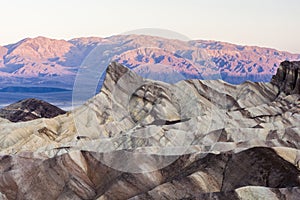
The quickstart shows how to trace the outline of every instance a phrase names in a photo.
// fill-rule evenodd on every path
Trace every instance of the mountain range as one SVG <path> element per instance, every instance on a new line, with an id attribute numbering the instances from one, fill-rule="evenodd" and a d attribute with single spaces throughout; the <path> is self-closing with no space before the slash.
<path id="1" fill-rule="evenodd" d="M 100 92 L 79 107 L 67 113 L 48 119 L 43 118 L 25 122 L 14 123 L 0 117 L 0 199 L 84 199 L 114 200 L 179 199 L 220 199 L 242 200 L 271 199 L 299 199 L 300 178 L 300 62 L 292 62 L 284 61 L 279 67 L 269 83 L 247 81 L 236 86 L 220 80 L 185 80 L 172 84 L 143 78 L 130 69 L 116 62 L 110 63 L 106 70 L 103 85 Z M 31 101 L 24 101 L 22 108 L 30 108 Z"/>
<path id="2" fill-rule="evenodd" d="M 94 37 L 73 39 L 68 41 L 51 39 L 45 37 L 29 38 L 24 39 L 16 43 L 0 47 L 0 83 L 2 87 L 9 86 L 25 85 L 30 86 L 35 85 L 57 87 L 72 89 L 76 76 L 81 69 L 91 70 L 90 74 L 101 74 L 111 61 L 116 61 L 134 71 L 144 77 L 172 83 L 185 79 L 222 79 L 231 83 L 241 83 L 247 80 L 254 81 L 268 81 L 275 73 L 279 63 L 285 60 L 300 60 L 300 54 L 294 54 L 273 49 L 253 46 L 244 46 L 214 41 L 197 40 L 191 41 L 183 41 L 143 35 L 118 35 L 105 38 L 100 38 Z"/>

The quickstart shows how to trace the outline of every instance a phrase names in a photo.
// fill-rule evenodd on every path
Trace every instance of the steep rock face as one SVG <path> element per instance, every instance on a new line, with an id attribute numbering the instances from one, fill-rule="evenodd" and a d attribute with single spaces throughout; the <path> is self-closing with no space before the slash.
<path id="1" fill-rule="evenodd" d="M 271 82 L 279 87 L 281 92 L 283 92 L 287 94 L 300 94 L 300 61 L 296 62 L 297 61 L 293 62 L 285 61 L 281 63 L 276 75 L 272 78 Z"/>
<path id="2" fill-rule="evenodd" d="M 62 146 L 73 146 L 80 149 L 103 151 L 105 147 L 90 145 L 83 146 L 77 142 L 77 136 L 99 141 L 104 137 L 118 146 L 111 146 L 112 149 L 121 148 L 132 148 L 155 145 L 161 143 L 173 145 L 169 139 L 157 141 L 159 136 L 141 139 L 130 136 L 133 132 L 151 130 L 161 131 L 162 137 L 178 132 L 181 128 L 194 138 L 187 144 L 204 145 L 200 148 L 212 148 L 219 149 L 218 145 L 225 146 L 221 143 L 217 144 L 220 133 L 224 138 L 221 142 L 230 142 L 226 148 L 233 149 L 237 147 L 246 148 L 258 142 L 267 146 L 275 146 L 298 147 L 298 140 L 290 140 L 289 137 L 294 137 L 298 134 L 299 110 L 299 95 L 290 95 L 277 98 L 278 88 L 271 84 L 247 82 L 241 85 L 231 85 L 221 81 L 201 81 L 197 80 L 183 81 L 173 85 L 143 79 L 128 69 L 116 63 L 112 63 L 108 68 L 106 77 L 102 91 L 84 105 L 70 113 L 47 120 L 37 120 L 31 123 L 22 124 L 20 129 L 14 129 L 14 125 L 4 123 L 0 125 L 2 137 L 1 143 L 2 151 L 18 151 L 26 146 L 19 146 L 26 137 L 31 137 L 38 139 L 41 135 L 37 134 L 37 130 L 42 129 L 46 127 L 57 134 L 54 140 L 42 140 L 50 145 L 49 149 L 43 142 L 39 143 L 29 140 L 25 141 L 32 150 L 42 149 L 56 152 L 50 144 L 54 144 L 58 147 Z M 203 140 L 209 138 L 214 139 L 207 144 Z M 5 139 L 5 135 L 10 137 Z"/>
<path id="3" fill-rule="evenodd" d="M 0 109 L 0 117 L 7 119 L 13 122 L 28 121 L 35 119 L 42 118 L 52 118 L 58 115 L 65 114 L 66 112 L 57 107 L 46 102 L 41 100 L 34 99 L 30 98 L 32 99 L 25 99 Z"/>
<path id="4" fill-rule="evenodd" d="M 19 197 L 23 199 L 99 199 L 103 200 L 118 199 L 225 199 L 256 199 L 261 196 L 272 199 L 297 196 L 299 192 L 300 130 L 300 94 L 283 94 L 278 96 L 280 90 L 275 84 L 246 82 L 240 85 L 232 85 L 219 80 L 213 81 L 189 80 L 171 84 L 145 79 L 120 64 L 113 62 L 107 68 L 105 80 L 100 93 L 75 110 L 51 119 L 39 119 L 28 122 L 14 123 L 0 120 L 0 151 L 2 156 L 0 162 L 0 192 L 8 199 Z"/>
<path id="5" fill-rule="evenodd" d="M 202 157 L 199 153 L 181 156 L 175 162 L 168 166 L 156 171 L 145 173 L 132 174 L 115 170 L 106 166 L 102 162 L 106 154 L 93 153 L 91 152 L 74 152 L 42 161 L 40 158 L 30 158 L 30 155 L 10 156 L 2 157 L 0 162 L 1 168 L 2 180 L 0 186 L 0 191 L 10 199 L 18 198 L 27 199 L 38 199 L 47 197 L 49 199 L 126 199 L 130 198 L 135 199 L 180 199 L 197 197 L 200 193 L 219 192 L 229 192 L 244 186 L 261 186 L 275 188 L 300 187 L 299 171 L 296 167 L 279 157 L 274 151 L 267 148 L 254 148 L 236 154 L 230 153 L 216 155 L 211 153 Z M 162 155 L 151 155 L 154 159 L 159 160 Z M 17 180 L 18 173 L 25 174 Z M 228 177 L 230 173 L 233 177 Z M 242 172 L 241 176 L 238 175 Z"/>
<path id="6" fill-rule="evenodd" d="M 175 178 L 155 188 L 144 194 L 140 194 L 130 199 L 210 199 L 210 198 L 214 199 L 212 194 L 218 192 L 230 199 L 238 199 L 239 195 L 233 193 L 237 189 L 246 186 L 255 186 L 275 188 L 299 187 L 299 178 L 291 178 L 296 182 L 287 184 L 286 186 L 284 182 L 289 182 L 288 174 L 283 175 L 280 171 L 285 168 L 283 160 L 267 148 L 255 148 L 236 154 L 216 155 L 208 156 L 191 164 L 188 169 L 184 168 L 182 174 L 178 174 Z M 298 176 L 299 172 L 295 167 L 291 165 L 291 170 L 295 172 L 294 176 Z M 196 166 L 199 166 L 198 170 L 193 171 L 190 169 Z M 275 176 L 271 175 L 274 171 L 279 172 Z M 236 186 L 228 188 L 225 187 L 232 184 Z M 236 159 L 242 159 L 236 163 Z M 225 176 L 230 176 L 229 179 Z M 289 173 L 287 169 L 286 173 Z M 186 174 L 187 172 L 191 174 Z"/>

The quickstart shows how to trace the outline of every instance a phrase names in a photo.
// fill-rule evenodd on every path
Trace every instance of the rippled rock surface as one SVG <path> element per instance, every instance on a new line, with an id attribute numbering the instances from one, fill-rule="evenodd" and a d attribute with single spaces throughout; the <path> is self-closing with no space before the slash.
<path id="1" fill-rule="evenodd" d="M 220 81 L 187 80 L 174 84 L 170 84 L 144 79 L 120 64 L 110 63 L 101 92 L 77 109 L 50 119 L 43 118 L 21 123 L 14 123 L 0 119 L 0 197 L 6 199 L 170 199 L 295 199 L 299 196 L 300 178 L 299 166 L 300 162 L 300 94 L 296 92 L 298 77 L 294 78 L 298 68 L 288 67 L 284 73 L 284 62 L 270 83 L 260 83 L 246 82 L 240 85 L 233 85 Z M 296 85 L 290 85 L 296 81 Z"/>

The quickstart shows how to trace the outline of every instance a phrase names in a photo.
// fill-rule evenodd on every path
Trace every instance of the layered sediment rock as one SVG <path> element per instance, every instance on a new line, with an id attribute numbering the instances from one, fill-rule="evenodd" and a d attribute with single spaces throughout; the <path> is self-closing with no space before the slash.
<path id="1" fill-rule="evenodd" d="M 20 123 L 11 123 L 4 120 L 0 122 L 0 151 L 2 155 L 0 162 L 0 191 L 7 199 L 102 199 L 250 199 L 256 199 L 262 197 L 273 199 L 292 198 L 299 194 L 300 180 L 299 164 L 300 160 L 300 97 L 299 93 L 286 91 L 280 84 L 281 77 L 279 70 L 272 83 L 255 83 L 249 82 L 239 85 L 231 85 L 222 81 L 203 81 L 195 80 L 183 81 L 173 85 L 141 78 L 130 70 L 117 63 L 111 63 L 107 70 L 105 81 L 101 92 L 81 107 L 69 113 L 50 119 L 41 119 Z"/>
<path id="2" fill-rule="evenodd" d="M 2 175 L 0 187 L 2 193 L 6 195 L 8 199 L 15 199 L 18 197 L 24 199 L 39 199 L 47 197 L 49 199 L 126 199 L 130 198 L 135 199 L 175 199 L 194 198 L 204 193 L 230 192 L 242 187 L 251 186 L 255 186 L 275 188 L 283 188 L 298 187 L 300 183 L 299 176 L 299 171 L 295 166 L 278 156 L 275 151 L 268 148 L 262 148 L 256 147 L 235 154 L 231 152 L 216 154 L 208 154 L 204 156 L 200 153 L 189 154 L 180 156 L 177 160 L 167 167 L 151 172 L 133 174 L 116 170 L 108 167 L 103 163 L 104 153 L 81 152 L 79 151 L 70 153 L 44 160 L 37 158 L 32 158 L 30 154 L 13 156 L 6 156 L 2 157 L 0 162 Z M 158 160 L 160 156 L 153 154 L 152 157 Z M 24 175 L 19 177 L 20 173 Z"/>

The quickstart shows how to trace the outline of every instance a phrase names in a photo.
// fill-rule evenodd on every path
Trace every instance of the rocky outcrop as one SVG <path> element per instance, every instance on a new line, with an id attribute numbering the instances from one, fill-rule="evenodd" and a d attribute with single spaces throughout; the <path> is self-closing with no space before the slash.
<path id="1" fill-rule="evenodd" d="M 287 61 L 285 61 L 281 63 L 276 75 L 272 77 L 271 83 L 272 83 L 278 86 L 281 92 L 283 92 L 289 95 L 290 94 L 300 94 L 300 61 L 291 62 Z"/>
<path id="2" fill-rule="evenodd" d="M 228 200 L 226 199 L 235 200 L 245 200 L 252 199 L 250 200 L 265 199 L 271 199 L 278 200 L 289 199 L 294 200 L 298 199 L 298 198 L 300 194 L 300 188 L 298 187 L 286 188 L 271 188 L 255 186 L 246 186 L 248 187 L 244 187 L 234 190 L 236 191 L 211 193 L 201 194 L 194 198 L 192 199 L 199 200 Z"/>
<path id="3" fill-rule="evenodd" d="M 29 99 L 25 99 L 0 109 L 0 117 L 10 120 L 11 122 L 15 122 L 28 121 L 40 118 L 52 118 L 57 116 L 58 115 L 65 114 L 66 112 L 55 106 L 48 103 L 44 101 L 31 98 Z"/>
<path id="4" fill-rule="evenodd" d="M 178 199 L 258 199 L 262 197 L 269 199 L 293 198 L 299 194 L 300 158 L 300 95 L 283 93 L 279 97 L 280 88 L 270 83 L 258 83 L 246 82 L 240 85 L 233 85 L 220 81 L 187 80 L 172 85 L 162 82 L 144 79 L 120 64 L 112 62 L 107 69 L 105 80 L 100 93 L 75 110 L 51 119 L 41 119 L 20 123 L 12 123 L 5 120 L 0 121 L 0 165 L 0 191 L 7 199 L 39 199 L 43 198 L 54 199 Z"/>
<path id="5" fill-rule="evenodd" d="M 227 193 L 243 187 L 248 186 L 254 186 L 267 187 L 275 189 L 285 188 L 300 187 L 300 182 L 299 177 L 300 173 L 297 168 L 277 155 L 275 151 L 267 148 L 253 148 L 235 154 L 231 152 L 219 154 L 212 154 L 202 155 L 198 153 L 180 156 L 175 162 L 164 168 L 152 172 L 133 174 L 118 171 L 112 168 L 107 167 L 102 161 L 105 157 L 104 153 L 81 152 L 79 151 L 66 154 L 42 161 L 40 158 L 32 158 L 30 154 L 14 156 L 7 156 L 1 157 L 0 163 L 1 167 L 0 191 L 10 199 L 39 199 L 47 197 L 49 199 L 126 199 L 130 198 L 135 199 L 188 199 L 195 198 L 204 194 L 222 192 Z M 162 155 L 152 155 L 153 158 L 159 160 Z M 24 175 L 17 179 L 20 173 Z M 241 188 L 238 192 L 242 193 Z"/>

